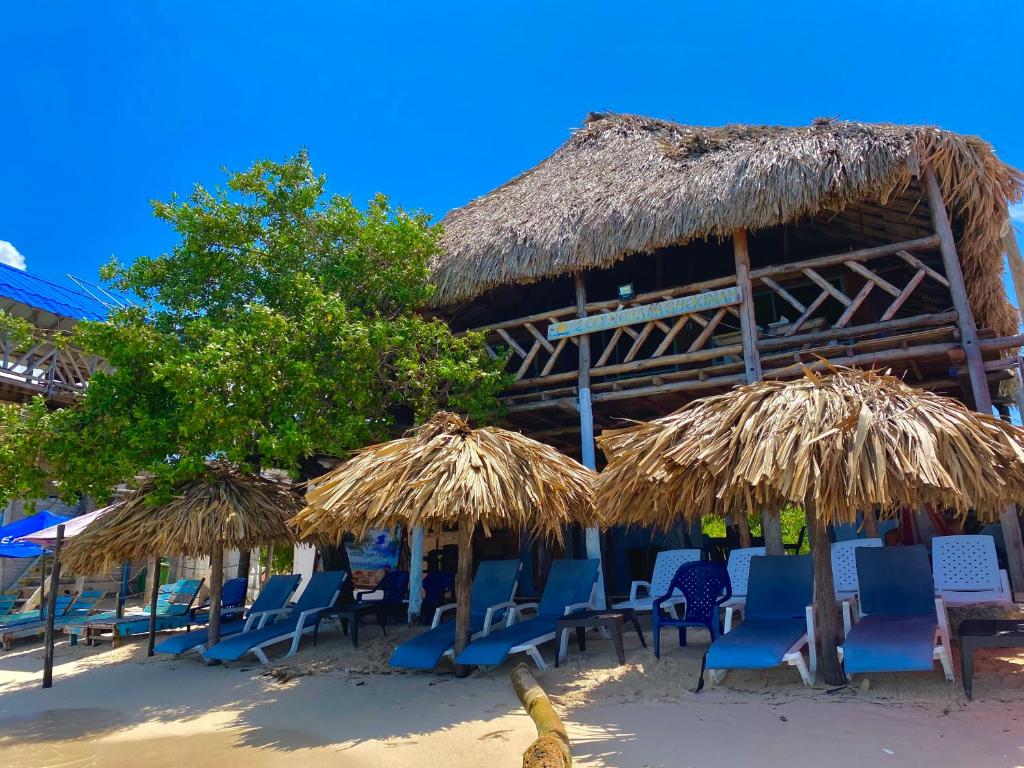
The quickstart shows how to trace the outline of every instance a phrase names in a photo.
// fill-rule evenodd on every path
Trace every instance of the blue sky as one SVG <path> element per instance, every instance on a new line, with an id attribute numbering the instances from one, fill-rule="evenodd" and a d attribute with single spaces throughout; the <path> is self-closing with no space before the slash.
<path id="1" fill-rule="evenodd" d="M 172 232 L 150 215 L 148 200 L 222 180 L 221 167 L 244 168 L 258 157 L 282 158 L 305 146 L 334 191 L 363 202 L 380 190 L 405 207 L 427 210 L 438 217 L 531 166 L 555 149 L 591 109 L 635 112 L 697 124 L 737 122 L 803 124 L 820 115 L 862 120 L 934 124 L 987 138 L 1005 160 L 1024 168 L 1024 66 L 1018 49 L 1024 28 L 1024 2 L 793 3 L 771 2 L 402 3 L 60 2 L 5 3 L 0 13 L 4 45 L 0 88 L 5 114 L 0 121 L 0 242 L 0 259 L 23 255 L 30 272 L 56 280 L 68 272 L 90 279 L 113 254 L 123 260 L 160 253 L 173 243 Z"/>

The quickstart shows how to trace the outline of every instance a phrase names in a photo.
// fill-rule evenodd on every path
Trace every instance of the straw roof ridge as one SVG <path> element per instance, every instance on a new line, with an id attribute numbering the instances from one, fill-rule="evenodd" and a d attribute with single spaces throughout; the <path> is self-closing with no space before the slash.
<path id="1" fill-rule="evenodd" d="M 912 388 L 894 376 L 877 371 L 836 368 L 824 377 L 807 370 L 803 378 L 792 382 L 769 381 L 739 386 L 724 394 L 693 401 L 667 417 L 602 434 L 597 440 L 610 462 L 598 478 L 596 502 L 613 524 L 657 524 L 667 528 L 681 516 L 691 520 L 707 514 L 723 515 L 743 509 L 753 514 L 778 511 L 789 504 L 802 505 L 809 497 L 827 522 L 852 522 L 858 510 L 880 507 L 883 514 L 893 514 L 899 507 L 930 503 L 952 508 L 963 514 L 973 507 L 982 519 L 996 519 L 1007 502 L 1024 500 L 1024 429 L 971 410 L 958 401 Z"/>
<path id="2" fill-rule="evenodd" d="M 166 501 L 154 478 L 144 478 L 137 489 L 68 543 L 61 557 L 68 567 L 80 573 L 97 573 L 120 563 L 167 555 L 206 556 L 215 548 L 246 550 L 261 546 L 295 540 L 286 522 L 302 507 L 302 500 L 290 484 L 244 472 L 228 462 L 212 462 L 195 478 L 177 486 Z"/>
<path id="3" fill-rule="evenodd" d="M 963 226 L 959 250 L 973 307 L 981 323 L 1007 334 L 1016 333 L 1016 317 L 999 287 L 1002 264 L 1001 237 L 1008 225 L 1007 205 L 1021 198 L 1024 182 L 1021 172 L 1000 161 L 986 141 L 927 126 L 906 126 L 821 119 L 802 127 L 735 125 L 700 127 L 629 114 L 595 113 L 552 156 L 484 196 L 450 212 L 443 220 L 442 253 L 432 263 L 436 307 L 474 298 L 500 285 L 529 283 L 583 269 L 608 267 L 632 254 L 704 238 L 725 238 L 741 227 L 754 230 L 785 224 L 822 211 L 837 211 L 857 201 L 883 203 L 906 189 L 916 167 L 926 162 L 935 167 L 952 214 Z"/>
<path id="4" fill-rule="evenodd" d="M 530 531 L 556 541 L 561 541 L 563 527 L 571 523 L 594 524 L 592 471 L 552 448 L 517 433 L 494 427 L 472 428 L 457 414 L 440 412 L 425 424 L 401 438 L 365 448 L 349 460 L 311 482 L 306 507 L 291 522 L 301 536 L 340 541 L 346 533 L 361 535 L 369 528 L 391 528 L 397 525 L 420 526 L 433 530 L 463 521 L 482 525 L 486 533 L 499 528 Z"/>

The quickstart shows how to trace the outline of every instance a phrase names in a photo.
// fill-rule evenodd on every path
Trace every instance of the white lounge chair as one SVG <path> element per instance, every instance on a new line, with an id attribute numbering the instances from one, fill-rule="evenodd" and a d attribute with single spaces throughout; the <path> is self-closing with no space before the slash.
<path id="1" fill-rule="evenodd" d="M 936 592 L 949 605 L 964 605 L 993 602 L 1010 603 L 1013 599 L 1006 571 L 999 568 L 994 539 L 989 535 L 952 535 L 935 537 L 932 541 L 932 565 Z"/>
<path id="2" fill-rule="evenodd" d="M 742 609 L 746 603 L 751 558 L 755 556 L 766 556 L 766 547 L 751 547 L 734 549 L 728 554 L 727 569 L 732 587 L 732 597 L 721 606 L 725 608 L 724 631 L 726 634 L 731 630 L 735 611 Z"/>
<path id="3" fill-rule="evenodd" d="M 626 608 L 638 612 L 651 612 L 655 599 L 666 594 L 677 570 L 684 564 L 701 560 L 701 553 L 700 549 L 678 549 L 658 552 L 650 582 L 637 580 L 632 582 L 629 599 L 612 605 L 616 609 Z M 685 601 L 677 589 L 678 599 L 667 600 L 662 604 L 674 618 L 678 618 L 674 606 Z M 645 594 L 641 594 L 641 590 L 645 590 Z"/>

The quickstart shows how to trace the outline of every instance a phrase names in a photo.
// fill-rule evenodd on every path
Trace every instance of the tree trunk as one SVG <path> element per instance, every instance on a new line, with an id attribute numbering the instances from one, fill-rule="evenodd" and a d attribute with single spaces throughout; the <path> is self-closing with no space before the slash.
<path id="1" fill-rule="evenodd" d="M 752 546 L 752 538 L 749 525 L 749 521 L 745 510 L 737 512 L 734 516 L 738 533 L 741 548 L 748 548 Z"/>
<path id="2" fill-rule="evenodd" d="M 60 569 L 61 571 L 60 556 L 64 534 L 64 524 L 57 526 L 56 539 L 53 549 L 53 562 L 51 570 L 51 578 L 49 594 L 46 603 L 47 604 L 44 640 L 44 666 L 42 687 L 46 689 L 52 687 L 52 676 L 54 652 L 55 614 L 57 593 L 59 589 Z"/>
<path id="3" fill-rule="evenodd" d="M 865 534 L 867 538 L 879 538 L 877 513 L 875 508 L 863 509 L 863 526 Z"/>
<path id="4" fill-rule="evenodd" d="M 220 622 L 224 559 L 224 551 L 222 547 L 216 546 L 210 556 L 209 602 L 208 647 L 212 647 L 220 641 Z"/>
<path id="5" fill-rule="evenodd" d="M 570 744 L 566 730 L 550 701 L 525 664 L 519 663 L 511 673 L 511 682 L 516 693 L 524 708 L 533 721 L 537 729 L 538 737 L 524 753 L 523 768 L 570 768 L 572 761 Z"/>
<path id="6" fill-rule="evenodd" d="M 780 514 L 764 511 L 761 516 L 762 528 L 762 532 L 767 555 L 785 555 L 782 534 Z"/>
<path id="7" fill-rule="evenodd" d="M 469 643 L 473 554 L 472 547 L 473 523 L 464 519 L 459 521 L 458 538 L 458 565 L 456 583 L 456 606 L 455 653 L 456 658 Z M 457 676 L 462 677 L 469 675 L 469 668 L 461 665 L 457 665 L 456 672 Z"/>
<path id="8" fill-rule="evenodd" d="M 839 623 L 835 600 L 835 592 L 831 561 L 831 550 L 826 523 L 818 517 L 813 499 L 808 498 L 805 502 L 806 523 L 811 536 L 816 614 L 817 638 L 820 643 L 819 667 L 826 684 L 835 686 L 845 684 L 845 676 L 838 657 Z"/>

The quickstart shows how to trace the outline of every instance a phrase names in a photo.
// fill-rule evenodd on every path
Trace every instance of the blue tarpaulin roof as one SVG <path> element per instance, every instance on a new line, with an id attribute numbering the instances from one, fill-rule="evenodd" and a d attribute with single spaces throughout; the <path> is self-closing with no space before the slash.
<path id="1" fill-rule="evenodd" d="M 80 288 L 61 286 L 5 264 L 0 264 L 0 296 L 55 314 L 79 320 L 104 320 L 107 316 L 107 307 Z"/>
<path id="2" fill-rule="evenodd" d="M 18 537 L 25 536 L 55 525 L 68 521 L 72 517 L 56 515 L 48 511 L 43 511 L 22 519 L 0 528 L 0 557 L 18 558 L 37 557 L 44 552 L 43 548 L 37 545 L 26 542 L 15 541 Z"/>

